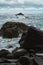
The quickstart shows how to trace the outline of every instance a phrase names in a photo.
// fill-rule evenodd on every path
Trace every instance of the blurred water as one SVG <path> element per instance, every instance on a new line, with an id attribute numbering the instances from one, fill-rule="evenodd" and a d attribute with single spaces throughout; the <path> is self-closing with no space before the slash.
<path id="1" fill-rule="evenodd" d="M 26 14 L 23 16 L 15 16 L 15 14 L 0 14 L 0 29 L 4 23 L 8 21 L 17 22 L 22 22 L 29 26 L 32 25 L 30 26 L 34 26 L 41 29 L 42 31 L 43 29 L 43 14 Z M 4 49 L 2 48 L 7 49 L 8 49 L 10 51 L 17 47 L 19 47 L 19 43 L 18 42 L 20 38 L 21 37 L 9 39 L 3 39 L 1 36 L 0 38 L 0 49 Z M 13 48 L 8 48 L 10 49 L 7 48 L 7 44 L 8 46 L 9 44 L 13 46 Z"/>

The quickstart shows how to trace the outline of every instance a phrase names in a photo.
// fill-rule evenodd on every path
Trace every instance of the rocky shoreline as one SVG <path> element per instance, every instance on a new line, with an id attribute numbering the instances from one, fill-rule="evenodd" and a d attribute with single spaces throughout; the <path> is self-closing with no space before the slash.
<path id="1" fill-rule="evenodd" d="M 7 65 L 7 64 L 10 65 L 10 64 L 13 65 L 38 65 L 38 64 L 35 60 L 34 58 L 36 58 L 36 55 L 35 54 L 40 52 L 43 51 L 43 31 L 41 31 L 41 30 L 36 28 L 32 26 L 28 26 L 23 23 L 15 22 L 6 22 L 2 27 L 0 31 L 0 36 L 2 36 L 4 38 L 14 38 L 20 36 L 18 35 L 22 33 L 21 39 L 19 41 L 20 47 L 13 50 L 11 54 L 8 50 L 4 49 L 0 50 L 0 65 L 1 65 L 2 62 L 2 65 Z M 5 62 L 6 64 L 4 64 Z M 9 45 L 9 47 L 10 47 L 10 46 Z"/>

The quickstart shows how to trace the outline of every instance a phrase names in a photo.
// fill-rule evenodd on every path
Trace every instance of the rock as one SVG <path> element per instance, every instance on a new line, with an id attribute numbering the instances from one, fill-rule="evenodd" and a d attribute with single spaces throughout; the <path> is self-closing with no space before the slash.
<path id="1" fill-rule="evenodd" d="M 20 40 L 19 41 L 19 42 L 21 49 L 24 42 L 26 36 L 26 32 L 25 31 L 22 35 Z"/>
<path id="2" fill-rule="evenodd" d="M 0 30 L 0 37 L 2 35 L 1 28 Z"/>
<path id="3" fill-rule="evenodd" d="M 36 61 L 35 62 L 34 57 L 30 57 L 27 55 L 23 56 L 18 59 L 17 65 L 38 65 Z"/>
<path id="4" fill-rule="evenodd" d="M 25 39 L 26 33 L 27 32 L 24 32 L 21 37 L 20 41 L 18 42 L 20 43 Z"/>
<path id="5" fill-rule="evenodd" d="M 26 32 L 26 36 L 22 45 L 24 49 L 27 49 L 25 50 L 29 51 L 29 49 L 33 49 L 36 50 L 43 47 L 43 31 L 40 30 L 34 27 L 30 26 L 30 29 L 29 27 L 27 34 Z"/>
<path id="6" fill-rule="evenodd" d="M 16 47 L 12 52 L 13 53 L 22 48 L 19 47 Z"/>
<path id="7" fill-rule="evenodd" d="M 5 57 L 9 54 L 11 53 L 7 50 L 3 49 L 1 50 L 0 51 L 0 57 Z"/>
<path id="8" fill-rule="evenodd" d="M 24 49 L 20 49 L 16 50 L 12 52 L 14 59 L 17 59 L 26 54 L 28 52 Z"/>
<path id="9" fill-rule="evenodd" d="M 16 15 L 16 16 L 20 15 L 24 16 L 24 14 L 23 13 L 19 13 L 17 14 Z"/>
<path id="10" fill-rule="evenodd" d="M 9 44 L 9 46 L 8 44 L 6 48 L 13 48 L 13 46 Z"/>
<path id="11" fill-rule="evenodd" d="M 17 64 L 20 65 L 18 64 L 23 65 L 33 65 L 34 63 L 33 62 L 33 58 L 28 56 L 29 55 L 20 57 Z"/>
<path id="12" fill-rule="evenodd" d="M 18 37 L 20 33 L 22 33 L 28 30 L 29 27 L 23 23 L 17 22 L 7 22 L 2 26 L 1 31 L 2 37 L 7 38 L 11 38 Z"/>
<path id="13" fill-rule="evenodd" d="M 16 59 L 6 59 L 12 63 L 16 63 L 14 65 L 16 64 L 18 60 Z"/>
<path id="14" fill-rule="evenodd" d="M 17 28 L 10 28 L 6 29 L 3 33 L 3 37 L 6 38 L 12 38 L 20 36 L 19 35 Z"/>
<path id="15" fill-rule="evenodd" d="M 34 60 L 33 59 L 34 64 L 32 65 L 38 65 L 36 61 Z"/>
<path id="16" fill-rule="evenodd" d="M 0 58 L 0 63 L 11 63 L 8 59 L 2 58 Z"/>
<path id="17" fill-rule="evenodd" d="M 19 33 L 23 33 L 27 31 L 29 27 L 30 26 L 28 26 L 25 24 L 21 22 L 16 22 L 16 23 Z"/>
<path id="18" fill-rule="evenodd" d="M 9 54 L 5 57 L 8 59 L 14 59 L 13 54 Z"/>

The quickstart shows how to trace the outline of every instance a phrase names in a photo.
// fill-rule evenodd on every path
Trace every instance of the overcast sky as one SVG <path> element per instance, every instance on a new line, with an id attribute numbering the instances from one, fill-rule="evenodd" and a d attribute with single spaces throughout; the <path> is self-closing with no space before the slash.
<path id="1" fill-rule="evenodd" d="M 21 12 L 25 10 L 26 11 L 31 11 L 35 12 L 33 11 L 38 12 L 43 12 L 43 0 L 0 0 L 0 12 L 4 11 L 3 12 L 9 11 L 8 12 L 16 10 L 20 11 L 18 10 L 22 11 Z"/>

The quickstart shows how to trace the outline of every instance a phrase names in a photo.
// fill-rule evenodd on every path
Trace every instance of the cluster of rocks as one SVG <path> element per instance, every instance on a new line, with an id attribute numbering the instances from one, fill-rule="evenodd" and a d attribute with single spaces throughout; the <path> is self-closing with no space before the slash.
<path id="1" fill-rule="evenodd" d="M 16 63 L 16 65 L 37 65 L 39 64 L 35 61 L 34 56 L 35 58 L 35 53 L 39 52 L 43 50 L 43 31 L 40 30 L 34 27 L 30 26 L 29 27 L 27 31 L 28 32 L 24 32 L 19 42 L 20 46 L 21 47 L 14 49 L 16 50 L 11 51 L 13 52 L 11 54 L 8 50 L 2 49 L 4 50 L 0 50 L 0 58 L 2 59 L 3 57 L 3 60 L 0 61 L 0 64 L 2 62 L 6 63 L 4 62 L 9 63 Z M 7 30 L 3 28 L 2 28 L 2 31 Z M 5 28 L 8 26 L 5 25 L 4 24 Z M 13 24 L 14 24 L 14 23 L 13 22 Z M 8 28 L 9 28 L 10 27 L 8 27 Z M 15 62 L 15 60 L 16 60 L 16 61 Z"/>
<path id="2" fill-rule="evenodd" d="M 28 26 L 23 23 L 17 22 L 7 22 L 4 24 L 3 25 L 0 31 L 0 35 L 5 38 L 14 38 L 20 36 L 18 35 L 28 30 Z"/>
<path id="3" fill-rule="evenodd" d="M 30 62 L 31 62 L 31 60 L 30 59 L 32 59 L 32 63 L 30 63 L 30 65 L 37 65 L 37 64 L 40 65 L 40 63 L 42 64 L 41 61 L 43 62 L 43 61 L 41 60 L 40 62 L 36 60 L 38 63 L 35 62 L 35 64 L 31 64 L 34 63 L 33 61 L 35 53 L 43 53 L 43 31 L 40 30 L 40 29 L 38 29 L 32 26 L 29 27 L 28 31 L 24 33 L 23 34 L 19 42 L 21 48 L 26 49 L 29 55 L 26 56 L 26 55 L 22 57 L 22 61 L 20 57 L 20 61 L 22 63 L 23 62 L 24 64 L 21 65 L 26 65 L 26 64 L 29 65 L 29 64 L 27 64 L 29 61 L 30 60 Z M 28 58 L 27 62 L 28 61 L 27 63 L 24 63 L 25 62 L 25 58 L 27 59 Z M 40 59 L 38 59 L 39 61 Z M 36 58 L 36 57 L 35 57 Z M 30 59 L 29 59 L 30 58 Z"/>
<path id="4" fill-rule="evenodd" d="M 4 63 L 2 64 L 7 63 L 14 63 L 14 65 L 34 65 L 34 63 L 37 65 L 35 62 L 33 57 L 30 57 L 29 53 L 27 52 L 28 51 L 22 48 L 18 48 L 18 49 L 13 50 L 11 54 L 8 50 L 3 49 L 1 50 L 0 51 L 0 63 Z"/>

